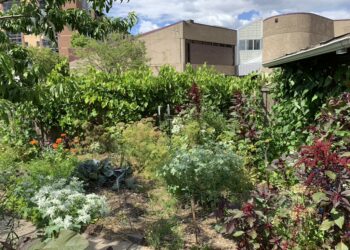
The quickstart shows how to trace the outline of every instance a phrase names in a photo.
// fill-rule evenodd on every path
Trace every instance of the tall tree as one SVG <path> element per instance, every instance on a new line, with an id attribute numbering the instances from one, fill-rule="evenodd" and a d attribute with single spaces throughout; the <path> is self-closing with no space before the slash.
<path id="1" fill-rule="evenodd" d="M 128 17 L 124 18 L 110 18 L 100 13 L 108 13 L 113 5 L 114 0 L 86 0 L 88 5 L 91 6 L 90 12 L 82 9 L 68 9 L 63 7 L 72 0 L 19 0 L 8 11 L 0 13 L 0 98 L 18 101 L 31 95 L 30 90 L 38 80 L 38 68 L 33 66 L 28 50 L 19 46 L 10 43 L 6 33 L 18 33 L 22 32 L 26 34 L 44 35 L 53 41 L 55 41 L 57 33 L 61 32 L 67 26 L 80 33 L 93 38 L 102 39 L 109 33 L 116 32 L 127 33 L 130 28 L 136 23 L 136 17 L 134 13 L 130 13 Z M 0 0 L 0 5 L 12 1 L 10 0 Z M 125 0 L 118 0 L 118 2 L 125 2 Z"/>
<path id="2" fill-rule="evenodd" d="M 130 35 L 119 33 L 112 33 L 102 40 L 98 40 L 79 35 L 73 37 L 72 44 L 75 49 L 75 53 L 80 59 L 77 64 L 77 68 L 81 70 L 85 68 L 89 65 L 99 70 L 111 73 L 121 73 L 127 70 L 139 68 L 147 64 L 145 44 Z"/>

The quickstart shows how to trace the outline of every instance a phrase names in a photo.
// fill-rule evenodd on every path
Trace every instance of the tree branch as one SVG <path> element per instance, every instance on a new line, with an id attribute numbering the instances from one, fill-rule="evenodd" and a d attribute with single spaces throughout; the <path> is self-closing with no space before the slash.
<path id="1" fill-rule="evenodd" d="M 22 18 L 26 17 L 26 16 L 19 14 L 17 15 L 4 16 L 0 16 L 0 20 L 11 19 Z"/>

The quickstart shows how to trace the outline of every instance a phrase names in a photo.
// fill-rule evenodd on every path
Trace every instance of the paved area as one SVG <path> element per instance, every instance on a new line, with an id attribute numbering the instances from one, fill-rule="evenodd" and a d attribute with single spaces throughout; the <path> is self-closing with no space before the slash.
<path id="1" fill-rule="evenodd" d="M 151 248 L 140 246 L 128 241 L 120 240 L 109 241 L 100 237 L 93 237 L 86 234 L 83 234 L 84 237 L 89 240 L 89 246 L 86 250 L 148 250 Z M 33 240 L 37 238 L 37 230 L 33 224 L 24 220 L 21 220 L 16 222 L 15 226 L 15 230 L 16 234 L 20 237 L 22 243 L 24 239 Z M 9 230 L 7 226 L 8 218 L 5 218 L 5 220 L 0 220 L 0 241 L 5 241 L 8 234 Z M 24 250 L 27 249 L 30 244 L 26 243 L 27 244 L 21 243 L 20 249 Z"/>

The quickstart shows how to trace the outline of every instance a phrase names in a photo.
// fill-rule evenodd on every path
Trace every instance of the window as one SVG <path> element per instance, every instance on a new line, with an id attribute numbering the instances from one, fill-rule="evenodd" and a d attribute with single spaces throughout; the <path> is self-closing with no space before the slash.
<path id="1" fill-rule="evenodd" d="M 36 41 L 36 46 L 39 47 L 40 47 L 40 41 Z"/>
<path id="2" fill-rule="evenodd" d="M 45 39 L 42 39 L 41 43 L 42 41 L 42 46 L 48 48 L 52 47 L 51 46 L 51 41 L 47 39 L 43 38 Z"/>
<path id="3" fill-rule="evenodd" d="M 246 50 L 246 40 L 240 40 L 239 43 L 239 49 L 242 50 Z"/>
<path id="4" fill-rule="evenodd" d="M 3 5 L 3 11 L 6 12 L 11 9 L 13 3 L 11 2 L 13 1 L 6 1 L 8 2 L 4 2 Z"/>
<path id="5" fill-rule="evenodd" d="M 254 50 L 260 50 L 261 48 L 261 44 L 260 40 L 254 40 Z"/>
<path id="6" fill-rule="evenodd" d="M 22 45 L 22 34 L 20 33 L 9 33 L 11 32 L 7 33 L 9 39 L 11 43 L 16 43 L 14 44 Z"/>
<path id="7" fill-rule="evenodd" d="M 239 43 L 239 49 L 242 50 L 261 50 L 261 40 L 259 39 L 254 39 L 256 40 L 250 39 L 252 40 L 240 40 Z"/>
<path id="8" fill-rule="evenodd" d="M 254 40 L 248 40 L 248 48 L 246 49 L 251 50 L 255 49 L 254 48 L 253 44 L 254 46 Z"/>

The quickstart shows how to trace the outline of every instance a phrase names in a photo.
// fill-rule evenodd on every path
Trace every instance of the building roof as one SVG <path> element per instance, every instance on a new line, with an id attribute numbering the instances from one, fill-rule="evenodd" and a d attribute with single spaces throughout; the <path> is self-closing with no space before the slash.
<path id="1" fill-rule="evenodd" d="M 269 67 L 269 68 L 281 66 L 281 65 L 301 60 L 318 56 L 334 52 L 334 53 L 338 51 L 350 48 L 350 32 L 341 36 L 336 37 L 332 39 L 322 42 L 318 44 L 301 50 L 293 53 L 288 54 L 279 58 L 273 60 L 269 62 L 263 63 L 263 67 Z"/>
<path id="2" fill-rule="evenodd" d="M 188 23 L 197 25 L 206 26 L 214 28 L 225 29 L 225 30 L 236 31 L 236 30 L 224 27 L 212 25 L 203 24 L 194 22 L 193 20 L 186 20 L 188 21 L 183 20 L 157 29 L 151 30 L 151 31 L 140 34 L 139 33 L 139 37 L 145 36 L 151 34 L 168 28 L 179 24 L 182 23 Z"/>
<path id="3" fill-rule="evenodd" d="M 264 19 L 264 21 L 274 18 L 282 17 L 282 16 L 299 15 L 312 15 L 320 17 L 326 19 L 334 21 L 334 20 L 324 16 L 322 16 L 318 14 L 310 12 L 292 12 L 288 13 L 284 13 L 268 17 Z M 342 20 L 344 19 L 340 19 L 338 20 Z"/>

